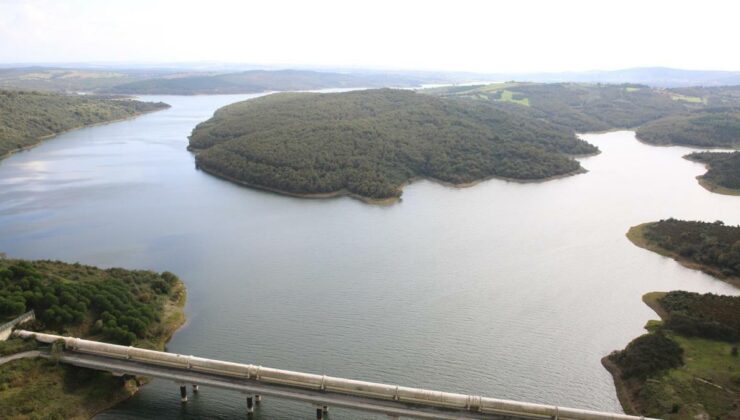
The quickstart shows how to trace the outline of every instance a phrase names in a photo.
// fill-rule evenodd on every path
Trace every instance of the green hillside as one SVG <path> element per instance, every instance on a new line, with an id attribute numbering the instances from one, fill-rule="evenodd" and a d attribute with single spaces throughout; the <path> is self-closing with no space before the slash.
<path id="1" fill-rule="evenodd" d="M 535 180 L 573 173 L 582 169 L 568 154 L 596 153 L 597 148 L 576 138 L 571 131 L 491 103 L 441 98 L 400 90 L 383 89 L 331 94 L 293 93 L 278 94 L 230 105 L 218 110 L 211 119 L 197 126 L 190 139 L 190 148 L 197 151 L 196 162 L 203 170 L 252 186 L 292 194 L 350 194 L 369 199 L 386 199 L 400 197 L 402 184 L 418 177 L 431 178 L 454 184 L 470 183 L 494 176 L 522 180 Z"/>
<path id="2" fill-rule="evenodd" d="M 658 118 L 697 107 L 696 103 L 675 100 L 669 92 L 638 85 L 611 85 L 568 83 L 554 83 L 550 84 L 509 82 L 498 84 L 462 87 L 438 88 L 421 91 L 434 95 L 462 97 L 502 103 L 518 107 L 520 112 L 525 112 L 539 118 L 544 118 L 551 122 L 568 127 L 578 132 L 587 132 L 600 131 L 617 128 L 630 128 Z"/>
<path id="3" fill-rule="evenodd" d="M 22 326 L 26 329 L 162 350 L 171 336 L 184 322 L 184 307 L 186 296 L 184 284 L 173 274 L 115 268 L 105 269 L 78 264 L 70 264 L 57 261 L 32 261 L 0 259 L 0 323 L 33 308 L 37 319 Z M 119 378 L 107 373 L 57 363 L 51 360 L 38 359 L 21 359 L 0 365 L 0 412 L 3 418 L 88 418 L 128 398 L 137 391 L 142 379 Z M 0 356 L 43 347 L 34 341 L 12 338 L 0 343 Z"/>
<path id="4" fill-rule="evenodd" d="M 651 144 L 662 145 L 680 145 L 702 147 L 717 147 L 740 148 L 740 111 L 723 108 L 714 108 L 685 114 L 673 115 L 650 122 L 641 127 L 636 131 L 637 137 L 641 140 Z"/>
<path id="5" fill-rule="evenodd" d="M 0 157 L 11 152 L 34 145 L 42 139 L 74 128 L 132 117 L 143 113 L 170 107 L 163 103 L 149 103 L 126 99 L 109 99 L 98 97 L 49 93 L 10 91 L 0 90 Z"/>

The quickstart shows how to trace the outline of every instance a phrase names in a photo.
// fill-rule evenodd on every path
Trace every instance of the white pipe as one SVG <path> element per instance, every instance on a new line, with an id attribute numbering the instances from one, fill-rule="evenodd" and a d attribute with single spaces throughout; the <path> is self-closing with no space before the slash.
<path id="1" fill-rule="evenodd" d="M 322 390 L 354 396 L 396 401 L 419 405 L 457 409 L 477 413 L 505 414 L 579 420 L 638 420 L 646 418 L 616 413 L 609 413 L 514 401 L 406 387 L 283 370 L 156 351 L 123 346 L 76 338 L 19 330 L 13 334 L 22 338 L 33 338 L 42 343 L 53 343 L 59 340 L 63 340 L 65 347 L 74 351 L 145 362 L 150 364 L 178 368 L 188 370 L 209 372 L 227 376 L 246 378 L 259 382 L 293 386 L 305 389 Z"/>

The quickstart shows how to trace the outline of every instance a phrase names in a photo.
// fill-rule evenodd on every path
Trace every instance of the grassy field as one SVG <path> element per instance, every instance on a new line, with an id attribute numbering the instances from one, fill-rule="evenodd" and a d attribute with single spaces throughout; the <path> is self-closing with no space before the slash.
<path id="1" fill-rule="evenodd" d="M 681 101 L 691 103 L 702 104 L 706 104 L 706 99 L 701 97 L 693 96 L 689 96 L 676 93 L 670 93 L 671 100 L 672 99 L 676 101 Z"/>
<path id="2" fill-rule="evenodd" d="M 0 412 L 4 419 L 84 419 L 91 418 L 97 413 L 133 395 L 137 389 L 134 381 L 123 384 L 120 379 L 112 377 L 110 374 L 62 365 L 58 365 L 53 362 L 41 359 L 20 359 L 4 365 L 0 369 Z"/>
<path id="3" fill-rule="evenodd" d="M 525 97 L 525 98 L 518 99 L 514 98 L 514 92 L 507 90 L 503 90 L 501 93 L 501 98 L 498 100 L 504 102 L 509 102 L 529 107 L 530 106 L 529 99 Z"/>
<path id="4" fill-rule="evenodd" d="M 660 375 L 650 377 L 642 383 L 628 382 L 629 390 L 624 390 L 625 382 L 621 383 L 621 396 L 628 395 L 631 401 L 622 401 L 625 410 L 632 413 L 653 416 L 672 420 L 702 418 L 738 418 L 740 412 L 740 358 L 732 353 L 737 344 L 692 337 L 686 337 L 667 331 L 667 335 L 681 346 L 683 353 L 684 366 L 672 369 Z M 666 311 L 661 308 L 658 300 L 666 293 L 654 292 L 645 295 L 642 299 L 664 319 Z M 655 331 L 658 325 L 658 321 L 650 321 L 648 330 Z"/>

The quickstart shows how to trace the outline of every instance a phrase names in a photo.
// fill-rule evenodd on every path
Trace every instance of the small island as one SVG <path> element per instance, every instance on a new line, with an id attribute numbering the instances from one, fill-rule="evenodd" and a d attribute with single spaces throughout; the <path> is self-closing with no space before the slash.
<path id="1" fill-rule="evenodd" d="M 627 414 L 647 416 L 666 419 L 727 418 L 740 418 L 740 358 L 738 354 L 738 342 L 740 338 L 740 297 L 674 291 L 666 293 L 658 292 L 646 294 L 642 299 L 661 316 L 662 321 L 650 321 L 646 327 L 649 333 L 635 339 L 623 350 L 614 352 L 602 359 L 602 363 L 613 377 L 621 405 Z"/>
<path id="2" fill-rule="evenodd" d="M 219 109 L 211 119 L 196 126 L 190 138 L 190 150 L 194 151 L 197 166 L 209 173 L 243 185 L 300 197 L 328 197 L 347 195 L 374 203 L 392 202 L 398 199 L 405 184 L 417 178 L 431 179 L 458 186 L 467 185 L 493 177 L 522 181 L 536 181 L 579 173 L 584 170 L 572 156 L 597 153 L 595 147 L 577 138 L 572 130 L 549 123 L 533 116 L 506 109 L 489 102 L 435 97 L 404 90 L 380 89 L 327 94 L 309 93 L 281 93 L 230 105 Z"/>
<path id="3" fill-rule="evenodd" d="M 36 319 L 22 326 L 27 329 L 159 350 L 164 350 L 165 344 L 176 330 L 184 323 L 184 307 L 186 296 L 184 284 L 173 274 L 115 268 L 104 269 L 78 264 L 71 264 L 55 261 L 33 261 L 0 259 L 0 324 L 30 309 L 35 311 Z M 130 397 L 146 379 L 136 378 L 123 380 L 108 373 L 70 366 L 39 358 L 21 358 L 0 364 L 0 412 L 4 418 L 88 418 Z M 32 350 L 38 346 L 35 341 L 11 338 L 7 341 L 0 341 L 0 357 Z"/>
<path id="4" fill-rule="evenodd" d="M 712 108 L 703 110 L 668 116 L 645 124 L 637 129 L 636 135 L 639 140 L 655 145 L 679 145 L 695 147 L 728 148 L 740 148 L 740 112 L 723 108 Z"/>
<path id="5" fill-rule="evenodd" d="M 672 218 L 660 221 L 642 224 L 629 229 L 627 236 L 635 245 L 674 259 L 686 267 L 696 269 L 717 277 L 740 288 L 740 226 L 728 226 L 720 221 L 713 222 L 685 221 Z"/>
<path id="6" fill-rule="evenodd" d="M 730 153 L 722 152 L 695 152 L 683 157 L 689 160 L 705 164 L 708 170 L 706 174 L 697 177 L 701 185 L 708 190 L 716 193 L 728 195 L 740 195 L 740 152 L 734 152 Z"/>
<path id="7" fill-rule="evenodd" d="M 136 101 L 128 98 L 45 93 L 29 91 L 18 91 L 0 90 L 0 159 L 12 153 L 34 146 L 43 140 L 73 129 L 130 118 L 146 113 L 168 108 L 168 104 Z"/>

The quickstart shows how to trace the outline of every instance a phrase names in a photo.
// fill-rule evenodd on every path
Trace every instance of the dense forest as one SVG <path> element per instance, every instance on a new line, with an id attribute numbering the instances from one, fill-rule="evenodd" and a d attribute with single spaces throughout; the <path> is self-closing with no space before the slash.
<path id="1" fill-rule="evenodd" d="M 740 147 L 740 113 L 735 111 L 740 105 L 740 87 L 703 87 L 668 89 L 657 89 L 642 85 L 626 84 L 611 84 L 555 83 L 549 84 L 509 82 L 489 85 L 442 87 L 422 91 L 433 95 L 461 97 L 498 102 L 518 107 L 519 112 L 527 113 L 570 128 L 578 132 L 590 132 L 624 128 L 637 128 L 637 138 L 652 144 L 673 144 L 706 147 Z"/>
<path id="2" fill-rule="evenodd" d="M 0 156 L 35 144 L 43 138 L 68 130 L 94 124 L 131 117 L 143 113 L 165 108 L 169 106 L 163 103 L 151 103 L 125 99 L 109 99 L 109 98 L 34 92 L 8 91 L 0 90 Z"/>
<path id="3" fill-rule="evenodd" d="M 35 310 L 37 321 L 35 327 L 61 333 L 74 332 L 81 335 L 92 335 L 105 341 L 128 345 L 158 336 L 164 309 L 168 301 L 180 299 L 183 292 L 182 284 L 176 276 L 168 272 L 159 274 L 148 271 L 134 271 L 115 268 L 104 270 L 89 266 L 50 261 L 0 260 L 0 319 L 10 319 L 31 309 Z"/>
<path id="4" fill-rule="evenodd" d="M 684 157 L 690 160 L 703 163 L 707 165 L 708 169 L 707 173 L 699 177 L 701 184 L 712 191 L 734 195 L 740 194 L 740 152 L 727 153 L 719 152 L 694 152 Z"/>
<path id="5" fill-rule="evenodd" d="M 24 324 L 22 328 L 38 331 L 43 331 L 147 348 L 163 350 L 166 341 L 184 321 L 185 287 L 174 274 L 116 268 L 104 269 L 78 264 L 69 264 L 56 261 L 32 261 L 0 259 L 0 323 L 33 308 L 37 319 Z M 130 397 L 137 389 L 143 378 L 130 379 L 114 377 L 109 373 L 80 368 L 39 358 L 23 359 L 0 365 L 0 412 L 3 418 L 88 418 Z M 33 349 L 40 346 L 35 340 L 10 339 L 0 343 L 0 356 Z"/>
<path id="6" fill-rule="evenodd" d="M 717 147 L 740 148 L 740 112 L 725 108 L 714 108 L 683 114 L 673 115 L 650 122 L 640 127 L 636 132 L 638 138 L 648 143 L 658 145 L 680 145 L 702 147 Z"/>
<path id="7" fill-rule="evenodd" d="M 580 164 L 567 155 L 595 153 L 597 148 L 576 138 L 571 131 L 537 119 L 511 111 L 492 103 L 440 98 L 402 90 L 381 89 L 331 94 L 294 93 L 278 94 L 230 105 L 218 110 L 211 119 L 197 126 L 190 137 L 190 148 L 197 151 L 196 161 L 198 166 L 212 173 L 254 186 L 295 194 L 331 193 L 344 192 L 371 199 L 385 199 L 400 196 L 402 184 L 417 177 L 427 177 L 455 184 L 468 183 L 494 176 L 524 180 L 536 180 L 581 171 Z"/>
<path id="8" fill-rule="evenodd" d="M 633 340 L 624 350 L 614 352 L 602 361 L 614 377 L 623 407 L 627 413 L 669 419 L 722 418 L 737 418 L 740 412 L 740 359 L 737 346 L 740 335 L 740 296 L 729 296 L 674 291 L 666 293 L 648 293 L 643 299 L 661 315 L 662 322 L 651 321 L 647 327 L 650 332 Z"/>
<path id="9" fill-rule="evenodd" d="M 701 294 L 682 291 L 671 291 L 657 301 L 669 316 L 664 321 L 664 327 L 684 336 L 691 337 L 699 337 L 733 343 L 740 341 L 740 297 L 710 294 Z"/>
<path id="10" fill-rule="evenodd" d="M 549 84 L 509 82 L 491 85 L 435 88 L 423 91 L 434 95 L 462 97 L 519 105 L 519 111 L 528 113 L 579 132 L 601 131 L 617 128 L 632 128 L 661 117 L 699 107 L 695 102 L 677 100 L 665 91 L 638 85 L 612 85 L 569 83 L 555 83 Z"/>
<path id="11" fill-rule="evenodd" d="M 649 223 L 632 228 L 628 236 L 636 244 L 678 259 L 680 261 L 688 263 L 712 274 L 735 280 L 740 276 L 740 226 L 726 226 L 720 220 L 712 223 L 697 221 L 684 221 L 671 218 L 657 222 Z"/>
<path id="12" fill-rule="evenodd" d="M 425 78 L 392 74 L 368 74 L 320 72 L 301 70 L 251 70 L 242 72 L 218 74 L 202 74 L 162 77 L 130 82 L 108 88 L 105 92 L 128 94 L 172 94 L 181 95 L 204 94 L 228 94 L 279 91 L 312 90 L 330 88 L 400 86 L 417 86 L 425 81 Z"/>

